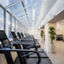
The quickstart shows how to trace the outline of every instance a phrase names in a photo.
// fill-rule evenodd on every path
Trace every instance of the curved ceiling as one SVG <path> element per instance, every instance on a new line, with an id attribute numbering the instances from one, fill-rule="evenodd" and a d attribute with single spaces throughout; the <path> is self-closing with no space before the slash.
<path id="1" fill-rule="evenodd" d="M 29 27 L 33 27 L 37 28 L 41 27 L 48 22 L 53 18 L 52 16 L 57 14 L 58 13 L 63 9 L 64 9 L 64 0 L 0 0 L 0 4 L 1 4 L 9 11 L 21 22 L 24 26 Z M 61 4 L 61 5 L 60 6 L 60 4 Z"/>
<path id="2" fill-rule="evenodd" d="M 0 0 L 0 4 L 1 4 L 15 16 L 22 24 L 28 27 L 30 27 L 28 26 L 32 27 L 34 23 L 37 19 L 39 15 L 40 8 L 43 0 Z M 33 12 L 34 9 L 34 14 Z M 33 17 L 34 15 L 34 19 Z M 5 4 L 5 5 L 4 6 L 4 4 Z"/>

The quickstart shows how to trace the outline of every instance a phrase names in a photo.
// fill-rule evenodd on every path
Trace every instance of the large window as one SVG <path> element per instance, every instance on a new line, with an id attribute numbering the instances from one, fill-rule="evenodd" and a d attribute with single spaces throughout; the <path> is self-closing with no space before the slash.
<path id="1" fill-rule="evenodd" d="M 4 30 L 4 9 L 0 7 L 0 30 Z"/>
<path id="2" fill-rule="evenodd" d="M 19 32 L 19 21 L 16 21 L 16 32 Z"/>
<path id="3" fill-rule="evenodd" d="M 2 6 L 0 4 L 0 30 L 5 30 L 6 34 L 9 40 L 10 38 L 11 40 L 11 31 L 12 31 L 16 32 L 17 35 L 17 32 L 25 31 L 24 30 L 24 26 L 20 24 L 22 23 L 18 21 L 10 12 L 6 11 L 6 9 Z"/>
<path id="4" fill-rule="evenodd" d="M 20 21 L 19 26 L 19 32 L 20 32 L 24 31 L 22 30 L 23 28 L 23 26 Z"/>
<path id="5" fill-rule="evenodd" d="M 11 37 L 11 16 L 7 11 L 6 13 L 6 30 L 5 30 L 7 35 L 10 40 Z"/>
<path id="6" fill-rule="evenodd" d="M 12 17 L 12 31 L 14 31 L 15 33 L 16 29 L 16 21 L 14 17 Z"/>
<path id="7" fill-rule="evenodd" d="M 20 26 L 18 21 L 17 25 L 17 29 L 19 33 L 19 26 Z"/>
<path id="8" fill-rule="evenodd" d="M 17 28 L 18 24 L 17 26 L 18 21 L 16 19 L 16 34 L 18 32 L 17 29 Z"/>

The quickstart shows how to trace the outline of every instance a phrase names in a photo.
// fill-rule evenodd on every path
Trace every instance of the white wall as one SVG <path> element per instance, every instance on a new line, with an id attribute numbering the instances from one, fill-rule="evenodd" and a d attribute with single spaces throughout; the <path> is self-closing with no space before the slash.
<path id="1" fill-rule="evenodd" d="M 64 19 L 62 20 L 60 20 L 60 21 L 56 23 L 56 34 L 60 34 L 64 35 Z"/>

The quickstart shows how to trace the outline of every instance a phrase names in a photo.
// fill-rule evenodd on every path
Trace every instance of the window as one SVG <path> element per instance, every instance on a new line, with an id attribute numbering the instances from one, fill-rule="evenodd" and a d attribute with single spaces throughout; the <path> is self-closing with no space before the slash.
<path id="1" fill-rule="evenodd" d="M 16 19 L 16 34 L 17 32 L 17 25 L 18 21 Z"/>
<path id="2" fill-rule="evenodd" d="M 0 30 L 4 30 L 4 9 L 0 7 Z"/>
<path id="3" fill-rule="evenodd" d="M 7 11 L 6 13 L 6 33 L 8 38 L 10 39 L 11 37 L 11 17 L 9 13 Z"/>
<path id="4" fill-rule="evenodd" d="M 12 17 L 12 31 L 14 31 L 15 33 L 16 29 L 16 21 L 14 17 Z"/>
<path id="5" fill-rule="evenodd" d="M 19 22 L 17 20 L 17 32 L 19 32 Z"/>

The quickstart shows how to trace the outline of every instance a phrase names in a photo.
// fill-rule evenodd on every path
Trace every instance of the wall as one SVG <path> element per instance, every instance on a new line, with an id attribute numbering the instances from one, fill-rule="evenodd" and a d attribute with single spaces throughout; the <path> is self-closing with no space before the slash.
<path id="1" fill-rule="evenodd" d="M 48 23 L 48 27 L 52 26 L 55 27 L 56 34 L 63 34 L 64 36 L 64 19 L 62 20 L 58 21 L 60 22 L 54 23 Z M 64 41 L 56 41 L 56 40 L 55 38 L 54 43 L 53 51 L 57 53 L 62 53 L 63 55 L 64 51 Z M 50 42 L 49 39 L 50 41 L 49 36 L 50 35 L 47 36 L 48 40 L 46 38 L 47 41 L 46 40 L 45 43 L 47 42 L 47 43 L 46 46 L 48 44 L 48 45 L 49 46 L 49 44 L 48 43 Z M 48 47 L 48 49 L 51 49 L 49 47 Z M 47 48 L 47 47 L 46 47 L 46 48 Z"/>
<path id="2" fill-rule="evenodd" d="M 57 26 L 56 33 L 59 34 L 63 34 L 64 36 L 64 19 L 62 20 L 60 20 L 60 21 L 56 23 L 56 28 Z"/>

